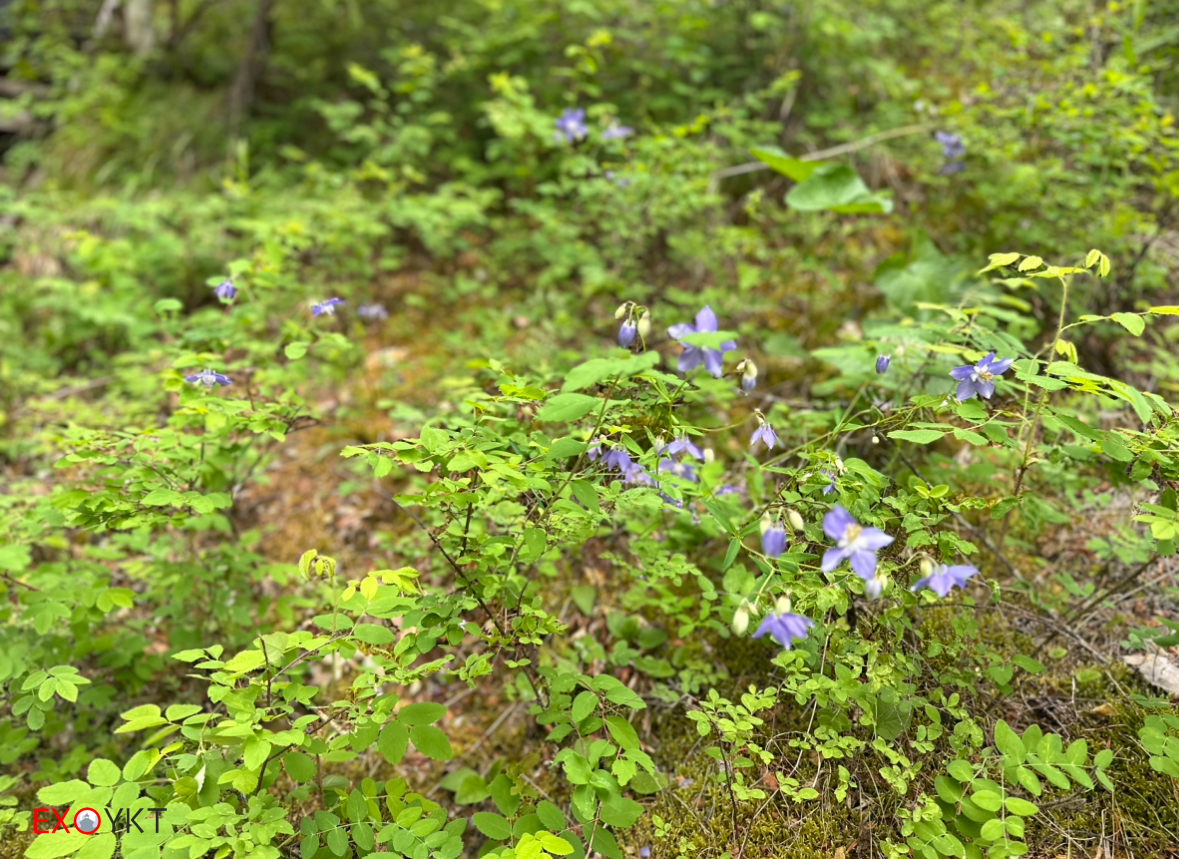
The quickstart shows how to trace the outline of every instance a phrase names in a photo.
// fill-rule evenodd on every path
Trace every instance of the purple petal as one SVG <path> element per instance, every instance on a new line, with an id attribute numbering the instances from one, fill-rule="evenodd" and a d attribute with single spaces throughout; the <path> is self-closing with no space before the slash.
<path id="1" fill-rule="evenodd" d="M 853 551 L 850 557 L 850 564 L 854 572 L 861 578 L 865 580 L 869 580 L 875 578 L 875 574 L 877 563 L 876 554 L 872 551 Z"/>
<path id="2" fill-rule="evenodd" d="M 720 347 L 720 352 L 725 353 L 732 351 L 736 349 L 736 341 L 723 341 Z"/>
<path id="3" fill-rule="evenodd" d="M 721 352 L 713 349 L 703 349 L 704 363 L 706 370 L 716 378 L 720 378 L 723 374 L 723 356 Z"/>
<path id="4" fill-rule="evenodd" d="M 673 339 L 679 340 L 686 336 L 697 332 L 695 326 L 690 323 L 680 323 L 667 328 L 668 336 Z"/>
<path id="5" fill-rule="evenodd" d="M 704 356 L 703 352 L 700 348 L 690 346 L 685 348 L 679 357 L 678 364 L 678 370 L 681 372 L 687 372 L 699 366 L 704 360 Z"/>
<path id="6" fill-rule="evenodd" d="M 963 401 L 968 400 L 976 396 L 977 392 L 974 382 L 967 380 L 959 383 L 956 396 L 959 401 Z"/>
<path id="7" fill-rule="evenodd" d="M 718 329 L 718 321 L 716 315 L 707 304 L 703 309 L 699 311 L 696 317 L 696 330 L 699 332 L 716 332 Z"/>
<path id="8" fill-rule="evenodd" d="M 995 385 L 993 381 L 980 381 L 974 384 L 982 398 L 986 399 L 990 399 L 995 390 Z"/>
<path id="9" fill-rule="evenodd" d="M 893 537 L 876 528 L 870 527 L 865 527 L 857 539 L 856 542 L 859 547 L 872 551 L 876 551 L 885 548 L 894 541 Z"/>
<path id="10" fill-rule="evenodd" d="M 993 375 L 1001 375 L 1009 369 L 1015 360 L 1014 358 L 1004 358 L 991 363 L 989 370 Z"/>
<path id="11" fill-rule="evenodd" d="M 978 362 L 977 367 L 980 369 L 989 369 L 989 365 L 995 360 L 996 353 L 993 349 L 982 359 Z"/>
<path id="12" fill-rule="evenodd" d="M 849 554 L 848 550 L 835 547 L 826 551 L 822 560 L 821 569 L 824 572 L 830 572 L 837 568 Z"/>
<path id="13" fill-rule="evenodd" d="M 846 509 L 839 505 L 835 505 L 823 518 L 823 529 L 828 538 L 834 540 L 841 539 L 849 526 L 858 524 L 854 518 Z"/>
<path id="14" fill-rule="evenodd" d="M 963 365 L 950 370 L 949 375 L 956 380 L 961 381 L 968 381 L 975 371 L 975 367 L 972 365 Z"/>

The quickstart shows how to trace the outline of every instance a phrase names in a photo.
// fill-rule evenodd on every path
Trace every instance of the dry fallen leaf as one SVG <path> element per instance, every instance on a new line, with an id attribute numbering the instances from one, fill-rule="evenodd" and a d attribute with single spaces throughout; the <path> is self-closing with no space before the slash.
<path id="1" fill-rule="evenodd" d="M 1179 668 L 1164 656 L 1160 654 L 1147 655 L 1143 654 L 1130 654 L 1122 657 L 1123 662 L 1135 668 L 1152 685 L 1163 690 L 1173 697 L 1179 697 Z"/>

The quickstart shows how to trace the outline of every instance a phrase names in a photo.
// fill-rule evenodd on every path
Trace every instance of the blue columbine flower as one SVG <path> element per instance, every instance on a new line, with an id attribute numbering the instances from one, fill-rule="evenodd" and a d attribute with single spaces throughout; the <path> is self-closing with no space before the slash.
<path id="1" fill-rule="evenodd" d="M 827 495 L 836 490 L 836 475 L 827 469 L 820 469 L 819 473 L 820 475 L 829 479 L 829 484 L 822 489 L 822 494 Z"/>
<path id="2" fill-rule="evenodd" d="M 770 614 L 763 620 L 752 637 L 760 638 L 768 633 L 785 649 L 791 649 L 793 641 L 805 639 L 809 631 L 814 625 L 813 621 L 805 617 L 787 612 Z"/>
<path id="3" fill-rule="evenodd" d="M 784 553 L 787 543 L 787 533 L 781 522 L 771 519 L 768 515 L 761 521 L 761 540 L 763 553 L 769 558 L 777 558 Z"/>
<path id="4" fill-rule="evenodd" d="M 949 375 L 959 382 L 956 399 L 963 401 L 970 399 L 977 395 L 988 400 L 995 391 L 994 377 L 1002 375 L 1012 364 L 1015 358 L 995 359 L 996 352 L 992 351 L 975 365 L 964 365 L 951 370 Z"/>
<path id="5" fill-rule="evenodd" d="M 185 381 L 191 383 L 203 386 L 207 388 L 212 388 L 218 386 L 226 386 L 234 384 L 229 378 L 211 370 L 207 369 L 200 372 L 183 377 Z"/>
<path id="6" fill-rule="evenodd" d="M 320 302 L 314 303 L 311 306 L 313 316 L 329 315 L 334 315 L 336 305 L 345 304 L 344 300 L 334 297 Z"/>
<path id="7" fill-rule="evenodd" d="M 685 435 L 679 437 L 674 440 L 663 449 L 664 453 L 674 455 L 683 452 L 687 452 L 698 460 L 703 461 L 705 456 L 701 449 L 697 446 Z"/>
<path id="8" fill-rule="evenodd" d="M 586 113 L 584 109 L 576 108 L 569 108 L 564 111 L 556 121 L 556 131 L 554 138 L 559 141 L 563 136 L 566 141 L 571 143 L 585 138 L 589 132 L 585 122 Z"/>
<path id="9" fill-rule="evenodd" d="M 658 472 L 668 472 L 679 478 L 695 482 L 699 481 L 695 469 L 690 463 L 680 462 L 670 458 L 664 458 L 659 461 L 658 466 Z"/>
<path id="10" fill-rule="evenodd" d="M 890 363 L 890 356 L 886 355 L 879 355 L 876 360 L 875 369 L 878 374 L 883 374 L 888 371 Z"/>
<path id="11" fill-rule="evenodd" d="M 622 448 L 613 448 L 602 455 L 601 459 L 603 465 L 621 472 L 626 472 L 628 468 L 632 465 L 632 461 L 627 453 Z"/>
<path id="12" fill-rule="evenodd" d="M 226 279 L 214 287 L 214 292 L 217 298 L 226 303 L 232 302 L 235 298 L 237 294 L 237 290 L 231 279 Z"/>
<path id="13" fill-rule="evenodd" d="M 618 341 L 619 345 L 625 348 L 629 348 L 635 340 L 638 328 L 636 321 L 632 318 L 627 318 L 622 324 L 618 333 Z"/>
<path id="14" fill-rule="evenodd" d="M 631 462 L 625 470 L 623 477 L 624 482 L 630 484 L 635 485 L 656 486 L 657 482 L 639 463 Z"/>
<path id="15" fill-rule="evenodd" d="M 684 350 L 679 357 L 678 368 L 680 372 L 688 372 L 703 363 L 707 371 L 719 379 L 723 374 L 723 354 L 736 348 L 735 341 L 724 341 L 718 349 L 697 347 L 683 342 Z M 683 323 L 672 326 L 668 329 L 668 335 L 677 341 L 693 333 L 712 333 L 718 331 L 718 321 L 714 312 L 706 305 L 696 316 L 695 324 Z"/>
<path id="16" fill-rule="evenodd" d="M 619 139 L 623 139 L 635 133 L 633 128 L 619 125 L 615 123 L 602 132 L 602 138 L 606 140 Z"/>
<path id="17" fill-rule="evenodd" d="M 778 438 L 775 432 L 771 426 L 763 421 L 760 426 L 751 434 L 750 449 L 754 448 L 759 441 L 763 441 L 768 450 L 772 450 L 778 443 Z"/>
<path id="18" fill-rule="evenodd" d="M 380 321 L 388 318 L 388 313 L 384 306 L 378 303 L 370 303 L 368 304 L 361 304 L 357 309 L 357 315 L 361 318 L 370 321 Z"/>
<path id="19" fill-rule="evenodd" d="M 829 549 L 823 557 L 821 566 L 822 572 L 831 572 L 846 559 L 850 559 L 851 567 L 856 574 L 866 581 L 874 580 L 877 562 L 876 552 L 892 543 L 894 538 L 875 528 L 860 525 L 844 507 L 836 505 L 824 516 L 823 529 L 828 538 L 836 541 L 836 547 Z"/>
<path id="20" fill-rule="evenodd" d="M 941 598 L 945 598 L 954 586 L 964 588 L 967 580 L 980 572 L 975 567 L 967 565 L 948 566 L 944 564 L 937 564 L 932 566 L 929 573 L 912 586 L 911 590 L 916 591 L 923 587 L 927 587 L 935 592 Z"/>
<path id="21" fill-rule="evenodd" d="M 944 158 L 949 161 L 954 161 L 959 160 L 964 157 L 966 153 L 966 149 L 960 134 L 941 131 L 935 132 L 935 139 L 942 147 Z"/>

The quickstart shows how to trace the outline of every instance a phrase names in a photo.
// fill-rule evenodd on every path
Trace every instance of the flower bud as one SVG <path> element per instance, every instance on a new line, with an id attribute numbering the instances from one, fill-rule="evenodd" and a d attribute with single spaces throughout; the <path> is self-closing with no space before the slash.
<path id="1" fill-rule="evenodd" d="M 885 374 L 889 368 L 890 360 L 890 356 L 886 355 L 881 355 L 877 357 L 875 367 L 877 374 Z"/>
<path id="2" fill-rule="evenodd" d="M 748 393 L 752 391 L 756 384 L 758 373 L 757 367 L 752 360 L 746 359 L 739 366 L 741 370 L 741 387 L 744 392 Z"/>
<path id="3" fill-rule="evenodd" d="M 847 470 L 842 459 L 836 456 L 835 463 L 835 467 L 838 473 L 842 474 Z"/>
<path id="4" fill-rule="evenodd" d="M 620 346 L 625 348 L 629 348 L 635 339 L 637 328 L 636 324 L 632 319 L 628 318 L 622 324 L 619 330 L 617 339 Z"/>
<path id="5" fill-rule="evenodd" d="M 786 511 L 786 518 L 793 530 L 797 532 L 803 532 L 805 523 L 803 519 L 796 509 L 791 508 Z"/>
<path id="6" fill-rule="evenodd" d="M 749 613 L 744 604 L 735 611 L 732 623 L 732 630 L 737 635 L 743 635 L 748 629 L 750 620 Z"/>
<path id="7" fill-rule="evenodd" d="M 887 585 L 888 581 L 886 575 L 868 580 L 865 584 L 865 593 L 868 598 L 872 600 L 878 599 Z"/>
<path id="8" fill-rule="evenodd" d="M 785 614 L 790 612 L 792 605 L 789 596 L 784 595 L 779 597 L 776 603 L 775 610 L 776 614 Z"/>
<path id="9" fill-rule="evenodd" d="M 630 304 L 632 304 L 628 301 L 620 305 L 616 311 L 615 316 L 616 319 L 622 319 L 629 312 Z"/>
<path id="10" fill-rule="evenodd" d="M 715 459 L 715 451 L 711 448 L 705 448 L 703 451 L 703 460 L 705 464 L 712 463 Z"/>
<path id="11" fill-rule="evenodd" d="M 878 436 L 874 435 L 873 434 L 871 441 L 872 444 L 879 444 L 880 440 Z"/>
<path id="12" fill-rule="evenodd" d="M 649 313 L 644 311 L 637 323 L 637 329 L 639 336 L 645 340 L 651 331 L 651 318 Z"/>
<path id="13" fill-rule="evenodd" d="M 765 534 L 773 525 L 773 520 L 767 512 L 763 517 L 760 524 L 760 533 Z"/>
<path id="14" fill-rule="evenodd" d="M 924 577 L 931 575 L 934 567 L 933 561 L 928 558 L 923 558 L 920 563 L 920 567 L 921 575 Z"/>

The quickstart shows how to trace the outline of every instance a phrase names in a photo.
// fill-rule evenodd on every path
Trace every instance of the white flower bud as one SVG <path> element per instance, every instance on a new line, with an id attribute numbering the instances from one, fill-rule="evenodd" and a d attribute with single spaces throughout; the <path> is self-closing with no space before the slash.
<path id="1" fill-rule="evenodd" d="M 796 509 L 791 508 L 787 510 L 786 515 L 787 520 L 794 531 L 799 532 L 803 532 L 805 523 L 803 519 Z"/>
<path id="2" fill-rule="evenodd" d="M 715 451 L 711 448 L 704 448 L 702 452 L 703 452 L 703 460 L 705 464 L 712 463 L 715 459 Z"/>
<path id="3" fill-rule="evenodd" d="M 748 630 L 750 619 L 749 613 L 746 607 L 742 605 L 735 611 L 732 623 L 732 630 L 737 635 L 742 635 Z"/>
<path id="4" fill-rule="evenodd" d="M 835 463 L 835 467 L 838 473 L 842 474 L 847 470 L 841 458 L 836 457 Z"/>
<path id="5" fill-rule="evenodd" d="M 622 319 L 629 312 L 630 302 L 628 301 L 620 305 L 616 311 L 615 316 L 616 319 Z"/>
<path id="6" fill-rule="evenodd" d="M 768 512 L 763 517 L 760 524 L 760 533 L 765 534 L 773 525 L 773 521 Z"/>
<path id="7" fill-rule="evenodd" d="M 873 434 L 871 441 L 872 444 L 879 444 L 880 440 L 878 436 L 874 435 Z"/>
<path id="8" fill-rule="evenodd" d="M 887 585 L 887 577 L 881 576 L 867 581 L 865 585 L 865 593 L 868 598 L 872 600 L 878 599 Z"/>
<path id="9" fill-rule="evenodd" d="M 649 313 L 645 311 L 644 312 L 637 322 L 637 328 L 639 336 L 645 340 L 649 334 L 651 329 L 651 318 Z"/>
<path id="10" fill-rule="evenodd" d="M 934 563 L 928 558 L 923 558 L 920 562 L 920 569 L 922 577 L 926 577 L 932 574 Z"/>
<path id="11" fill-rule="evenodd" d="M 790 598 L 784 594 L 783 596 L 779 597 L 776 603 L 775 610 L 776 614 L 785 614 L 790 612 L 792 605 Z"/>

